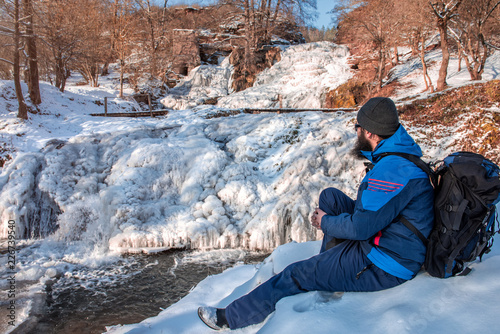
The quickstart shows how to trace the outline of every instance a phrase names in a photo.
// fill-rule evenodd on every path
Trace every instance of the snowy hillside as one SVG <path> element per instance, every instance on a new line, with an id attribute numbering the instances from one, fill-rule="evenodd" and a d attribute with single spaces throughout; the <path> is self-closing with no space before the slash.
<path id="1" fill-rule="evenodd" d="M 38 113 L 25 122 L 16 119 L 16 101 L 12 82 L 0 81 L 0 135 L 3 141 L 2 152 L 13 157 L 0 171 L 0 237 L 4 246 L 8 231 L 14 221 L 18 245 L 16 279 L 29 285 L 17 300 L 19 321 L 27 318 L 34 296 L 48 280 L 62 276 L 70 277 L 73 269 L 79 266 L 98 267 L 105 263 L 114 263 L 123 252 L 155 252 L 174 247 L 192 247 L 206 250 L 223 247 L 271 250 L 284 243 L 261 267 L 241 265 L 204 281 L 187 297 L 152 319 L 138 325 L 114 328 L 116 332 L 141 332 L 196 333 L 209 332 L 196 319 L 194 311 L 198 305 L 224 305 L 232 298 L 243 293 L 290 262 L 317 253 L 319 233 L 310 226 L 308 218 L 321 190 L 329 186 L 337 187 L 353 197 L 365 170 L 362 162 L 354 160 L 349 153 L 355 138 L 354 125 L 355 113 L 331 113 L 307 112 L 292 114 L 265 113 L 253 115 L 236 112 L 228 114 L 227 108 L 277 107 L 277 94 L 282 95 L 284 107 L 317 108 L 326 89 L 338 86 L 351 77 L 346 48 L 327 43 L 287 47 L 280 62 L 259 75 L 255 87 L 232 95 L 229 89 L 230 67 L 225 60 L 220 66 L 195 69 L 183 83 L 162 100 L 165 105 L 186 110 L 174 111 L 165 117 L 149 118 L 101 118 L 88 115 L 103 112 L 102 98 L 117 96 L 117 83 L 110 78 L 103 80 L 100 88 L 72 85 L 63 93 L 46 83 L 41 83 L 43 102 Z M 314 329 L 318 332 L 329 332 L 336 327 L 340 333 L 355 332 L 440 332 L 449 327 L 494 332 L 494 301 L 500 297 L 500 287 L 496 282 L 499 245 L 469 277 L 440 281 L 421 274 L 416 280 L 392 291 L 369 294 L 347 294 L 342 297 L 312 293 L 283 300 L 274 316 L 265 324 L 239 331 L 243 333 L 276 333 L 279 329 Z M 407 93 L 413 95 L 421 92 L 422 82 L 417 65 L 407 62 L 393 72 L 414 85 Z M 422 144 L 426 156 L 442 157 L 452 150 L 446 137 Z M 471 319 L 482 317 L 485 321 L 469 323 L 459 317 L 468 305 L 477 306 L 482 301 L 487 307 L 487 313 L 478 307 Z M 485 80 L 498 78 L 498 53 L 486 63 Z M 467 79 L 466 70 L 453 72 L 457 62 L 451 64 L 449 85 L 462 85 Z M 112 97 L 109 112 L 133 110 L 131 103 Z M 216 106 L 194 106 L 197 98 L 223 96 Z M 445 295 L 435 304 L 433 298 L 445 290 L 458 291 L 460 295 Z M 0 276 L 8 275 L 6 256 L 1 258 Z M 418 129 L 409 128 L 418 139 Z M 443 317 L 450 319 L 442 323 L 437 320 Z M 398 98 L 404 97 L 405 92 L 398 92 Z M 5 289 L 7 282 L 2 281 L 0 287 Z"/>

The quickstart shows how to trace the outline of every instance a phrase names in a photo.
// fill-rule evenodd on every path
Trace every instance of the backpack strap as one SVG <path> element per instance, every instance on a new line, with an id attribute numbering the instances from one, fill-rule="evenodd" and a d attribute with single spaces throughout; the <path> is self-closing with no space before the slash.
<path id="1" fill-rule="evenodd" d="M 459 234 L 457 239 L 461 241 L 456 245 L 454 250 L 448 257 L 447 268 L 446 272 L 451 275 L 454 262 L 456 258 L 460 253 L 468 244 L 472 236 L 477 233 L 478 229 L 482 226 L 486 226 L 487 221 L 490 219 L 493 210 L 488 209 L 487 213 L 483 220 L 478 222 L 474 225 L 472 225 L 463 233 Z M 481 257 L 485 253 L 481 251 L 482 252 Z"/>
<path id="2" fill-rule="evenodd" d="M 437 183 L 437 178 L 435 173 L 428 164 L 424 162 L 421 158 L 415 155 L 406 153 L 394 152 L 387 152 L 379 155 L 380 159 L 387 156 L 394 155 L 402 157 L 408 160 L 424 171 L 429 177 L 430 182 L 434 189 L 436 189 Z"/>
<path id="3" fill-rule="evenodd" d="M 398 216 L 398 217 L 401 222 L 411 231 L 420 239 L 425 246 L 427 246 L 429 242 L 428 240 L 417 228 L 404 217 L 401 215 Z"/>
<path id="4" fill-rule="evenodd" d="M 437 184 L 437 180 L 436 175 L 429 165 L 423 161 L 420 157 L 411 154 L 396 152 L 387 152 L 379 155 L 380 159 L 390 155 L 394 155 L 402 157 L 408 160 L 424 171 L 428 176 L 430 181 L 433 188 L 436 189 Z M 423 244 L 427 247 L 429 242 L 427 238 L 410 222 L 406 218 L 401 215 L 397 216 L 401 222 L 421 240 Z"/>

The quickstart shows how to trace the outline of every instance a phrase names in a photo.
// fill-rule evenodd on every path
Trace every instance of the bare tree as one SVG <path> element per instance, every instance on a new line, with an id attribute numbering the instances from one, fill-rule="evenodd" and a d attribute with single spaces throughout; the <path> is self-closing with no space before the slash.
<path id="1" fill-rule="evenodd" d="M 462 1 L 463 0 L 440 0 L 435 2 L 430 2 L 430 5 L 436 18 L 437 27 L 439 31 L 442 51 L 442 60 L 439 72 L 439 75 L 437 83 L 437 90 L 443 90 L 447 85 L 446 80 L 449 61 L 450 56 L 448 38 L 448 22 L 455 16 Z"/>
<path id="2" fill-rule="evenodd" d="M 39 78 L 38 63 L 37 50 L 36 37 L 34 31 L 34 13 L 32 0 L 23 0 L 25 35 L 24 35 L 26 42 L 26 52 L 28 59 L 28 74 L 26 79 L 28 86 L 31 103 L 38 106 L 41 102 L 41 97 L 39 85 Z"/>
<path id="3" fill-rule="evenodd" d="M 76 54 L 74 56 L 74 65 L 77 69 L 92 87 L 99 87 L 98 81 L 100 73 L 100 66 L 106 62 L 106 46 L 109 45 L 109 34 L 107 29 L 105 28 L 107 15 L 106 6 L 101 0 L 80 0 L 81 7 L 85 6 L 84 10 L 80 9 L 79 22 L 81 41 L 77 46 Z"/>
<path id="4" fill-rule="evenodd" d="M 13 8 L 4 1 L 0 1 L 0 68 L 1 78 L 6 79 L 12 79 L 12 68 L 14 64 L 13 59 L 13 54 L 12 50 L 13 46 L 14 29 L 13 18 Z"/>
<path id="5" fill-rule="evenodd" d="M 333 41 L 335 40 L 336 30 L 335 28 L 325 28 L 324 26 L 319 29 L 312 27 L 305 27 L 302 29 L 302 33 L 304 36 L 307 42 L 326 41 Z"/>
<path id="6" fill-rule="evenodd" d="M 251 8 L 249 0 L 245 0 L 244 2 L 245 34 L 245 42 L 244 65 L 244 76 L 250 73 L 250 67 L 253 62 L 253 54 L 252 49 L 254 49 L 254 41 L 255 43 L 254 36 L 254 25 L 252 21 L 251 13 L 253 10 L 253 0 L 252 1 Z"/>
<path id="7" fill-rule="evenodd" d="M 27 111 L 27 107 L 25 103 L 22 91 L 20 75 L 20 56 L 19 52 L 21 43 L 20 20 L 20 7 L 19 0 L 14 0 L 14 79 L 16 94 L 18 101 L 18 118 L 24 119 L 28 119 Z"/>
<path id="8" fill-rule="evenodd" d="M 166 17 L 165 13 L 166 9 L 167 1 L 164 1 L 164 5 L 163 9 L 153 5 L 152 1 L 148 0 L 135 0 L 136 5 L 140 8 L 138 12 L 143 22 L 140 26 L 145 45 L 149 51 L 149 71 L 152 78 L 159 74 L 159 54 L 162 49 L 164 49 L 167 41 L 167 35 L 165 29 L 165 23 Z"/>
<path id="9" fill-rule="evenodd" d="M 426 90 L 435 91 L 430 77 L 428 74 L 428 67 L 425 59 L 426 45 L 429 38 L 433 36 L 436 32 L 435 26 L 429 18 L 433 16 L 431 9 L 427 4 L 427 0 L 408 0 L 404 2 L 395 2 L 397 8 L 396 13 L 405 22 L 399 28 L 399 34 L 401 42 L 406 42 L 412 49 L 413 54 L 419 56 L 422 66 L 422 72 Z"/>
<path id="10" fill-rule="evenodd" d="M 18 118 L 24 119 L 28 119 L 28 109 L 23 96 L 21 81 L 21 60 L 20 51 L 22 47 L 21 18 L 20 16 L 21 12 L 21 5 L 19 0 L 14 0 L 9 2 L 3 1 L 0 4 L 9 19 L 4 25 L 0 26 L 0 32 L 4 35 L 8 36 L 13 42 L 13 44 L 7 46 L 12 50 L 12 61 L 5 59 L 0 59 L 3 61 L 9 63 L 13 66 L 13 76 L 15 89 L 18 102 Z"/>
<path id="11" fill-rule="evenodd" d="M 4 28 L 2 20 L 0 21 L 0 78 L 8 79 L 12 79 L 13 53 L 12 55 L 10 43 L 12 45 L 12 40 L 3 29 Z"/>
<path id="12" fill-rule="evenodd" d="M 378 63 L 375 77 L 378 87 L 382 87 L 382 81 L 385 73 L 387 57 L 392 41 L 391 36 L 400 23 L 394 16 L 394 1 L 390 0 L 367 0 L 363 1 L 355 0 L 340 2 L 335 10 L 342 16 L 342 29 L 346 29 L 352 32 L 356 38 L 373 44 L 377 53 Z"/>
<path id="13" fill-rule="evenodd" d="M 111 57 L 119 59 L 120 69 L 120 88 L 119 97 L 123 97 L 124 76 L 126 69 L 126 60 L 132 48 L 133 38 L 132 33 L 134 21 L 131 14 L 132 10 L 132 0 L 115 0 L 113 8 L 113 21 L 112 25 L 113 29 L 112 53 Z"/>
<path id="14" fill-rule="evenodd" d="M 291 22 L 306 22 L 310 20 L 312 16 L 311 12 L 316 8 L 316 0 L 278 0 L 274 1 L 270 0 L 226 0 L 224 1 L 219 1 L 219 5 L 226 4 L 231 4 L 237 8 L 242 8 L 245 27 L 245 62 L 249 64 L 248 66 L 253 63 L 253 53 L 264 45 L 269 44 L 274 31 L 279 28 L 280 23 L 284 21 Z"/>
<path id="15" fill-rule="evenodd" d="M 83 52 L 87 34 L 88 23 L 84 20 L 92 20 L 87 11 L 92 7 L 91 4 L 76 0 L 65 0 L 65 2 L 49 0 L 39 4 L 38 10 L 41 38 L 43 42 L 43 47 L 48 50 L 46 53 L 49 58 L 47 61 L 49 67 L 47 70 L 51 72 L 55 77 L 55 85 L 62 93 L 65 89 L 66 81 L 70 74 L 72 68 L 76 70 L 79 61 L 79 57 L 83 57 L 85 53 Z"/>
<path id="16" fill-rule="evenodd" d="M 466 66 L 472 80 L 481 80 L 487 58 L 493 53 L 494 45 L 493 38 L 500 36 L 500 25 L 498 21 L 492 20 L 494 12 L 500 8 L 500 0 L 464 0 L 459 12 L 459 16 L 452 18 L 450 32 L 459 46 L 460 55 L 465 60 Z"/>

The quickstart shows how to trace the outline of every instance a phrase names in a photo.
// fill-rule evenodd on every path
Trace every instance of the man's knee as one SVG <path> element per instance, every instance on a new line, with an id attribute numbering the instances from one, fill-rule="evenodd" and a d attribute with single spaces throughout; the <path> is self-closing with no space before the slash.
<path id="1" fill-rule="evenodd" d="M 328 201 L 333 200 L 338 197 L 339 193 L 343 193 L 341 191 L 333 187 L 329 187 L 321 191 L 319 198 L 319 201 Z"/>
<path id="2" fill-rule="evenodd" d="M 290 265 L 284 269 L 284 275 L 292 282 L 297 290 L 291 289 L 293 294 L 307 291 L 316 290 L 315 282 L 319 279 L 317 276 L 317 262 L 314 256 L 308 259 L 294 263 Z"/>
<path id="3" fill-rule="evenodd" d="M 349 197 L 345 193 L 335 188 L 332 187 L 324 189 L 320 194 L 319 201 L 319 208 L 324 211 L 329 215 L 337 215 L 345 212 L 352 213 L 354 209 L 355 202 Z"/>

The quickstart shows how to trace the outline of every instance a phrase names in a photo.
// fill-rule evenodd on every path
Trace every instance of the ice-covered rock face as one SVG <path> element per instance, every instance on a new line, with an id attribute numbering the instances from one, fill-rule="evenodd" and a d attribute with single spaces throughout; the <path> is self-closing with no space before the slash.
<path id="1" fill-rule="evenodd" d="M 259 74 L 253 87 L 240 92 L 231 94 L 231 83 L 232 67 L 226 58 L 219 66 L 209 65 L 202 65 L 192 70 L 189 75 L 179 85 L 172 89 L 162 102 L 166 107 L 179 110 L 191 108 L 205 103 L 207 99 L 218 98 L 217 106 L 224 108 L 269 108 L 281 106 L 287 108 L 323 108 L 325 94 L 330 90 L 346 82 L 352 75 L 347 62 L 348 51 L 347 47 L 328 42 L 318 42 L 284 47 L 281 60 Z"/>
<path id="2" fill-rule="evenodd" d="M 192 108 L 201 105 L 206 104 L 207 100 L 213 99 L 217 99 L 223 96 L 226 96 L 231 93 L 231 77 L 232 65 L 230 65 L 228 59 L 223 59 L 219 65 L 202 65 L 195 68 L 175 87 L 170 90 L 168 95 L 160 101 L 167 108 L 178 110 L 182 110 Z"/>
<path id="3" fill-rule="evenodd" d="M 213 107 L 202 110 L 179 112 L 153 125 L 107 134 L 75 137 L 66 142 L 48 146 L 41 152 L 21 155 L 6 167 L 0 177 L 0 193 L 1 237 L 7 237 L 8 219 L 16 221 L 18 237 L 31 237 L 23 234 L 30 219 L 27 208 L 39 207 L 41 212 L 56 208 L 61 211 L 55 217 L 48 215 L 37 223 L 52 241 L 92 250 L 98 248 L 103 252 L 190 246 L 194 248 L 244 247 L 250 249 L 271 249 L 290 240 L 303 241 L 317 239 L 317 231 L 311 228 L 308 216 L 317 203 L 319 192 L 327 186 L 335 186 L 353 197 L 363 169 L 348 153 L 355 135 L 352 126 L 354 114 L 327 114 L 319 113 L 239 115 L 229 117 L 209 118 L 219 109 Z M 32 196 L 34 192 L 43 193 L 39 198 Z M 22 178 L 35 173 L 36 177 Z M 359 173 L 359 179 L 351 178 Z"/>
<path id="4" fill-rule="evenodd" d="M 333 89 L 347 81 L 352 75 L 347 62 L 348 51 L 347 47 L 338 45 L 328 42 L 318 42 L 291 46 L 285 49 L 279 62 L 259 74 L 253 87 L 220 99 L 217 106 L 228 108 L 268 108 L 279 107 L 280 102 L 284 108 L 322 108 L 324 104 L 324 98 L 327 91 Z M 281 96 L 281 103 L 279 98 Z"/>

